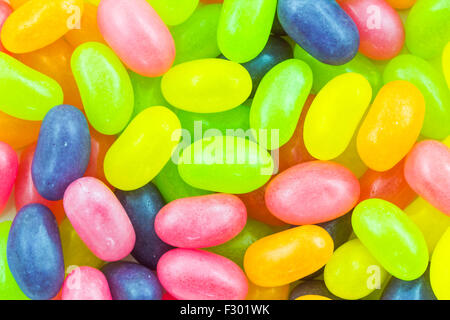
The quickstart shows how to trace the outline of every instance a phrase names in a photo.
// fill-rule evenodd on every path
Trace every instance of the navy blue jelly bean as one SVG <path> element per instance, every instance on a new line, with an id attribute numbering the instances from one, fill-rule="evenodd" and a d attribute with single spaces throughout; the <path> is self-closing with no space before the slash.
<path id="1" fill-rule="evenodd" d="M 387 285 L 384 290 L 380 300 L 437 300 L 437 299 L 432 290 L 430 282 L 429 267 L 426 272 L 422 276 L 417 279 L 410 281 L 405 281 L 392 277 Z"/>
<path id="2" fill-rule="evenodd" d="M 144 266 L 135 263 L 119 261 L 107 264 L 101 270 L 106 276 L 110 289 L 113 300 L 162 300 L 162 287 L 159 282 L 155 273 Z"/>
<path id="3" fill-rule="evenodd" d="M 136 233 L 136 239 L 135 246 L 131 254 L 138 262 L 155 271 L 158 261 L 162 255 L 173 247 L 163 242 L 156 234 L 154 227 L 155 216 L 165 204 L 165 203 L 158 189 L 151 183 L 149 183 L 143 187 L 132 191 L 115 190 L 115 194 L 121 203 L 128 215 Z"/>
<path id="4" fill-rule="evenodd" d="M 61 105 L 53 108 L 47 113 L 42 123 L 36 148 L 32 164 L 32 176 L 33 182 L 39 194 L 46 199 L 54 201 L 62 199 L 65 190 L 71 182 L 83 176 L 87 168 L 89 162 L 91 147 L 91 143 L 89 130 L 87 122 L 81 111 L 74 107 L 69 105 Z"/>
<path id="5" fill-rule="evenodd" d="M 39 204 L 30 204 L 23 207 L 17 214 L 12 224 L 9 235 L 7 245 L 7 259 L 9 267 L 16 281 L 23 292 L 31 299 L 39 300 L 50 299 L 57 295 L 63 283 L 65 273 L 63 256 L 58 226 L 55 218 L 53 214 L 46 206 Z"/>
<path id="6" fill-rule="evenodd" d="M 349 62 L 357 53 L 359 46 L 359 34 L 356 25 L 352 20 L 340 7 L 334 0 L 278 0 L 278 14 L 279 20 L 283 28 L 290 37 L 300 46 L 306 51 L 321 62 L 332 65 L 340 65 Z"/>

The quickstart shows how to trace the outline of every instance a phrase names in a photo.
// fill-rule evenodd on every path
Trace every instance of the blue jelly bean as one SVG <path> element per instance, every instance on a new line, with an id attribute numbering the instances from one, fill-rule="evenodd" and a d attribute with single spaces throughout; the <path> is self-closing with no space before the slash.
<path id="1" fill-rule="evenodd" d="M 161 240 L 155 233 L 154 224 L 155 216 L 165 204 L 165 203 L 158 189 L 151 183 L 148 184 L 136 190 L 130 191 L 115 190 L 115 194 L 121 203 L 128 215 L 135 231 L 136 237 L 135 246 L 131 254 L 138 262 L 155 271 L 158 260 L 164 253 L 173 248 Z"/>
<path id="2" fill-rule="evenodd" d="M 352 20 L 340 7 L 334 0 L 278 0 L 278 14 L 279 20 L 283 28 L 290 37 L 300 46 L 319 61 L 333 65 L 340 65 L 351 61 L 358 51 L 359 45 L 359 34 L 356 25 Z"/>
<path id="3" fill-rule="evenodd" d="M 410 281 L 406 281 L 402 280 L 392 277 L 383 292 L 380 300 L 437 300 L 437 299 L 432 290 L 430 282 L 430 278 L 429 267 L 426 272 L 422 276 L 417 279 Z"/>
<path id="4" fill-rule="evenodd" d="M 9 267 L 17 283 L 23 292 L 31 299 L 39 300 L 50 299 L 57 295 L 64 281 L 64 263 L 62 250 L 58 226 L 55 218 L 52 212 L 45 206 L 41 204 L 30 204 L 22 208 L 17 214 L 11 227 L 7 244 L 7 259 Z"/>
<path id="5" fill-rule="evenodd" d="M 65 190 L 71 182 L 83 176 L 89 163 L 91 147 L 91 143 L 89 130 L 87 122 L 81 111 L 74 107 L 69 105 L 61 105 L 53 108 L 47 113 L 42 123 L 36 148 L 32 164 L 32 176 L 33 182 L 39 194 L 46 199 L 54 201 L 62 199 Z"/>
<path id="6" fill-rule="evenodd" d="M 101 270 L 107 278 L 113 300 L 161 300 L 162 296 L 162 287 L 154 272 L 143 266 L 135 263 L 121 261 L 107 264 Z"/>

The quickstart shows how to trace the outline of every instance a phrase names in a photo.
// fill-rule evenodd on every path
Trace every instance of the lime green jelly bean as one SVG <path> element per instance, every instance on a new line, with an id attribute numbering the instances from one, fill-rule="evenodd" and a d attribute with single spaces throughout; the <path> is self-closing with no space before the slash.
<path id="1" fill-rule="evenodd" d="M 143 110 L 153 106 L 170 106 L 164 98 L 161 91 L 161 83 L 162 77 L 148 77 L 142 76 L 134 72 L 130 71 L 129 74 L 133 89 L 134 95 L 134 108 L 132 118 L 133 118 L 139 113 Z"/>
<path id="2" fill-rule="evenodd" d="M 358 126 L 370 103 L 372 96 L 372 89 L 365 77 L 357 73 L 346 73 L 336 77 L 323 87 L 312 103 L 305 119 L 303 135 L 306 148 L 313 157 L 322 160 L 328 160 L 336 158 L 344 152 L 349 145 L 352 138 Z"/>
<path id="3" fill-rule="evenodd" d="M 187 111 L 203 113 L 209 113 L 225 111 L 236 107 L 243 103 L 250 95 L 252 88 L 252 83 L 251 78 L 247 70 L 239 64 L 234 62 L 222 59 L 201 59 L 180 64 L 169 70 L 163 77 L 161 85 L 163 95 L 168 102 L 175 107 Z"/>
<path id="4" fill-rule="evenodd" d="M 7 257 L 6 250 L 7 252 L 7 241 L 10 228 L 11 228 L 12 222 L 8 221 L 0 222 L 0 299 L 5 300 L 29 300 L 22 291 L 19 287 L 14 278 L 8 266 Z"/>
<path id="5" fill-rule="evenodd" d="M 257 89 L 252 105 L 250 113 L 250 120 L 251 128 L 255 130 L 259 144 L 264 146 L 268 149 L 276 149 L 287 143 L 292 136 L 296 128 L 304 104 L 310 92 L 313 80 L 311 70 L 306 63 L 295 59 L 289 59 L 280 63 L 274 67 L 265 75 Z M 275 130 L 277 136 L 272 137 L 272 130 Z"/>
<path id="6" fill-rule="evenodd" d="M 0 110 L 14 117 L 29 120 L 42 120 L 47 112 L 53 107 L 63 102 L 63 92 L 59 84 L 54 80 L 41 73 L 34 70 L 8 55 L 0 51 Z"/>
<path id="7" fill-rule="evenodd" d="M 384 71 L 383 78 L 385 83 L 397 80 L 405 80 L 410 82 L 416 86 L 424 96 L 426 104 L 425 118 L 421 133 L 426 137 L 440 140 L 446 137 L 450 134 L 450 93 L 445 83 L 443 76 L 431 65 L 426 61 L 418 57 L 411 55 L 400 55 L 389 62 Z"/>
<path id="8" fill-rule="evenodd" d="M 326 285 L 330 292 L 339 297 L 345 299 L 353 300 L 365 297 L 381 286 L 389 274 L 384 269 L 363 245 L 360 240 L 354 239 L 344 244 L 335 251 L 325 267 L 324 274 L 324 280 Z"/>
<path id="9" fill-rule="evenodd" d="M 381 87 L 382 81 L 380 73 L 374 64 L 366 57 L 359 53 L 349 62 L 345 64 L 337 66 L 325 64 L 316 59 L 299 46 L 295 44 L 294 57 L 307 63 L 313 71 L 313 81 L 312 92 L 315 94 L 319 92 L 327 83 L 335 77 L 341 74 L 351 72 L 358 73 L 364 76 L 370 82 L 374 95 L 375 95 Z"/>
<path id="10" fill-rule="evenodd" d="M 445 233 L 442 236 L 437 245 L 435 249 L 431 260 L 430 273 L 430 278 L 432 289 L 437 298 L 441 300 L 450 300 L 450 232 L 450 228 L 449 227 Z"/>
<path id="11" fill-rule="evenodd" d="M 134 101 L 133 88 L 128 74 L 125 68 L 119 59 L 110 48 L 103 44 L 95 42 L 90 42 L 80 45 L 74 52 L 71 59 L 71 67 L 79 89 L 86 114 L 91 125 L 98 131 L 104 134 L 111 135 L 116 134 L 122 131 L 130 120 L 133 111 Z"/>
<path id="12" fill-rule="evenodd" d="M 357 205 L 353 212 L 352 219 L 352 224 L 355 234 L 368 249 L 374 257 L 390 274 L 399 279 L 407 281 L 416 279 L 424 273 L 428 265 L 428 251 L 426 242 L 420 230 L 403 211 L 393 204 L 384 200 L 378 199 L 368 199 Z"/>
<path id="13" fill-rule="evenodd" d="M 419 0 L 413 7 L 409 13 L 405 26 L 406 32 L 406 44 L 409 50 L 414 54 L 426 59 L 430 59 L 441 54 L 445 45 L 450 39 L 450 0 Z"/>
<path id="14" fill-rule="evenodd" d="M 149 108 L 141 112 L 133 119 L 125 130 L 113 144 L 106 154 L 104 161 L 104 170 L 107 180 L 115 187 L 122 190 L 132 190 L 140 188 L 152 180 L 161 170 L 169 159 L 175 146 L 177 145 L 180 135 L 180 122 L 174 113 L 167 108 L 158 106 Z"/>
<path id="15" fill-rule="evenodd" d="M 222 6 L 221 4 L 210 4 L 212 5 L 201 6 L 197 9 L 188 20 L 181 24 L 170 29 L 172 35 L 176 46 L 176 55 L 174 64 L 177 64 L 193 60 L 208 58 L 214 58 L 220 55 L 220 51 L 217 42 L 217 33 L 218 23 Z"/>
<path id="16" fill-rule="evenodd" d="M 178 168 L 180 175 L 185 182 L 197 188 L 213 191 L 238 194 L 245 193 L 258 189 L 268 181 L 273 171 L 273 162 L 271 157 L 266 150 L 262 148 L 252 141 L 239 136 L 213 136 L 196 141 L 183 151 Z"/>
<path id="17" fill-rule="evenodd" d="M 226 0 L 223 5 L 222 11 L 219 22 L 218 33 L 218 44 L 220 49 L 224 56 L 230 60 L 241 63 L 247 62 L 255 58 L 264 49 L 269 37 L 273 22 L 277 4 L 277 0 Z"/>
<path id="18" fill-rule="evenodd" d="M 182 23 L 188 19 L 194 11 L 198 4 L 200 0 L 147 0 L 150 4 L 155 10 L 164 22 L 165 24 L 170 25 L 177 25 Z"/>

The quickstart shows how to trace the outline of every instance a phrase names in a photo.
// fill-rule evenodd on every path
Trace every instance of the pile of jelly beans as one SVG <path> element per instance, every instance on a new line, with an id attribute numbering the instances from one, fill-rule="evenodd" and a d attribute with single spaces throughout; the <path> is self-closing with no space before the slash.
<path id="1" fill-rule="evenodd" d="M 0 299 L 125 300 L 189 300 L 193 299 L 304 300 L 421 300 L 450 299 L 450 0 L 36 0 L 0 0 L 0 222 Z"/>

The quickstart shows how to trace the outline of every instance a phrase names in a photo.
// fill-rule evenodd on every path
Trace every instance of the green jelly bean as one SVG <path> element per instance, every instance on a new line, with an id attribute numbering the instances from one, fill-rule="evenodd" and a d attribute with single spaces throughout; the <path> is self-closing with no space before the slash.
<path id="1" fill-rule="evenodd" d="M 192 144 L 183 151 L 178 168 L 180 175 L 185 182 L 197 188 L 213 191 L 238 194 L 250 192 L 257 189 L 265 184 L 269 179 L 273 173 L 274 165 L 270 154 L 254 142 L 243 137 L 233 136 L 214 136 L 201 139 Z"/>
<path id="2" fill-rule="evenodd" d="M 277 149 L 289 141 L 295 130 L 304 104 L 310 92 L 312 86 L 313 78 L 311 70 L 307 64 L 302 61 L 294 59 L 288 59 L 278 64 L 269 71 L 264 77 L 259 85 L 252 103 L 250 114 L 250 124 L 256 135 L 259 144 L 269 149 Z M 277 136 L 272 136 L 275 131 Z"/>
<path id="3" fill-rule="evenodd" d="M 85 111 L 90 124 L 99 132 L 108 135 L 116 134 L 122 131 L 128 123 L 133 112 L 134 100 L 133 88 L 128 74 L 125 68 L 119 59 L 110 48 L 103 44 L 95 42 L 89 42 L 81 45 L 74 51 L 71 60 L 71 67 L 80 92 Z"/>
<path id="4" fill-rule="evenodd" d="M 147 0 L 150 4 L 155 10 L 164 22 L 165 24 L 170 25 L 177 25 L 182 23 L 188 19 L 197 7 L 199 0 Z"/>
<path id="5" fill-rule="evenodd" d="M 352 226 L 356 235 L 379 263 L 393 276 L 402 280 L 408 281 L 416 279 L 424 273 L 428 265 L 428 250 L 426 242 L 423 235 L 420 230 L 408 216 L 403 211 L 393 204 L 387 201 L 379 199 L 368 199 L 357 205 L 353 212 L 352 219 Z"/>
<path id="6" fill-rule="evenodd" d="M 413 7 L 409 13 L 405 24 L 406 38 L 406 44 L 408 48 L 412 53 L 425 59 L 431 59 L 441 54 L 444 47 L 450 40 L 450 0 L 419 0 Z"/>
<path id="7" fill-rule="evenodd" d="M 222 6 L 221 4 L 212 4 L 210 5 L 202 6 L 197 9 L 188 20 L 181 24 L 170 29 L 172 35 L 176 46 L 176 55 L 174 64 L 205 58 L 213 58 L 220 55 L 220 51 L 217 42 L 217 33 L 218 23 Z"/>
<path id="8" fill-rule="evenodd" d="M 245 253 L 247 249 L 251 244 L 264 237 L 275 232 L 267 225 L 258 221 L 251 219 L 247 219 L 247 222 L 244 228 L 237 236 L 225 243 L 217 246 L 206 249 L 206 250 L 223 256 L 231 260 L 243 268 L 243 262 Z"/>
<path id="9" fill-rule="evenodd" d="M 11 221 L 5 221 L 0 223 L 0 300 L 30 300 L 22 291 L 19 287 L 14 278 L 8 266 L 6 250 L 7 250 L 7 241 L 9 233 L 12 223 Z"/>
<path id="10" fill-rule="evenodd" d="M 271 30 L 275 14 L 277 2 L 276 0 L 255 0 L 251 1 L 245 0 L 226 0 L 223 5 L 218 28 L 218 45 L 223 55 L 228 59 L 236 62 L 243 63 L 251 60 L 257 56 L 264 48 L 268 40 Z"/>
<path id="11" fill-rule="evenodd" d="M 325 64 L 316 59 L 299 46 L 295 44 L 294 53 L 294 57 L 307 63 L 311 68 L 313 75 L 312 93 L 316 94 L 331 80 L 337 76 L 346 73 L 352 72 L 362 74 L 369 82 L 374 92 L 373 97 L 375 97 L 382 84 L 381 75 L 376 66 L 366 57 L 359 53 L 349 62 L 345 64 L 337 66 Z"/>
<path id="12" fill-rule="evenodd" d="M 47 112 L 53 107 L 63 103 L 63 92 L 59 84 L 54 80 L 45 75 L 34 70 L 8 55 L 0 51 L 0 110 L 14 117 L 35 121 L 42 120 Z"/>
<path id="13" fill-rule="evenodd" d="M 416 86 L 424 96 L 426 104 L 425 118 L 421 133 L 425 136 L 429 138 L 441 140 L 447 137 L 450 133 L 450 94 L 443 77 L 435 68 L 426 61 L 421 58 L 411 55 L 400 55 L 390 61 L 384 70 L 383 79 L 385 83 L 397 80 L 405 80 L 410 82 Z"/>

